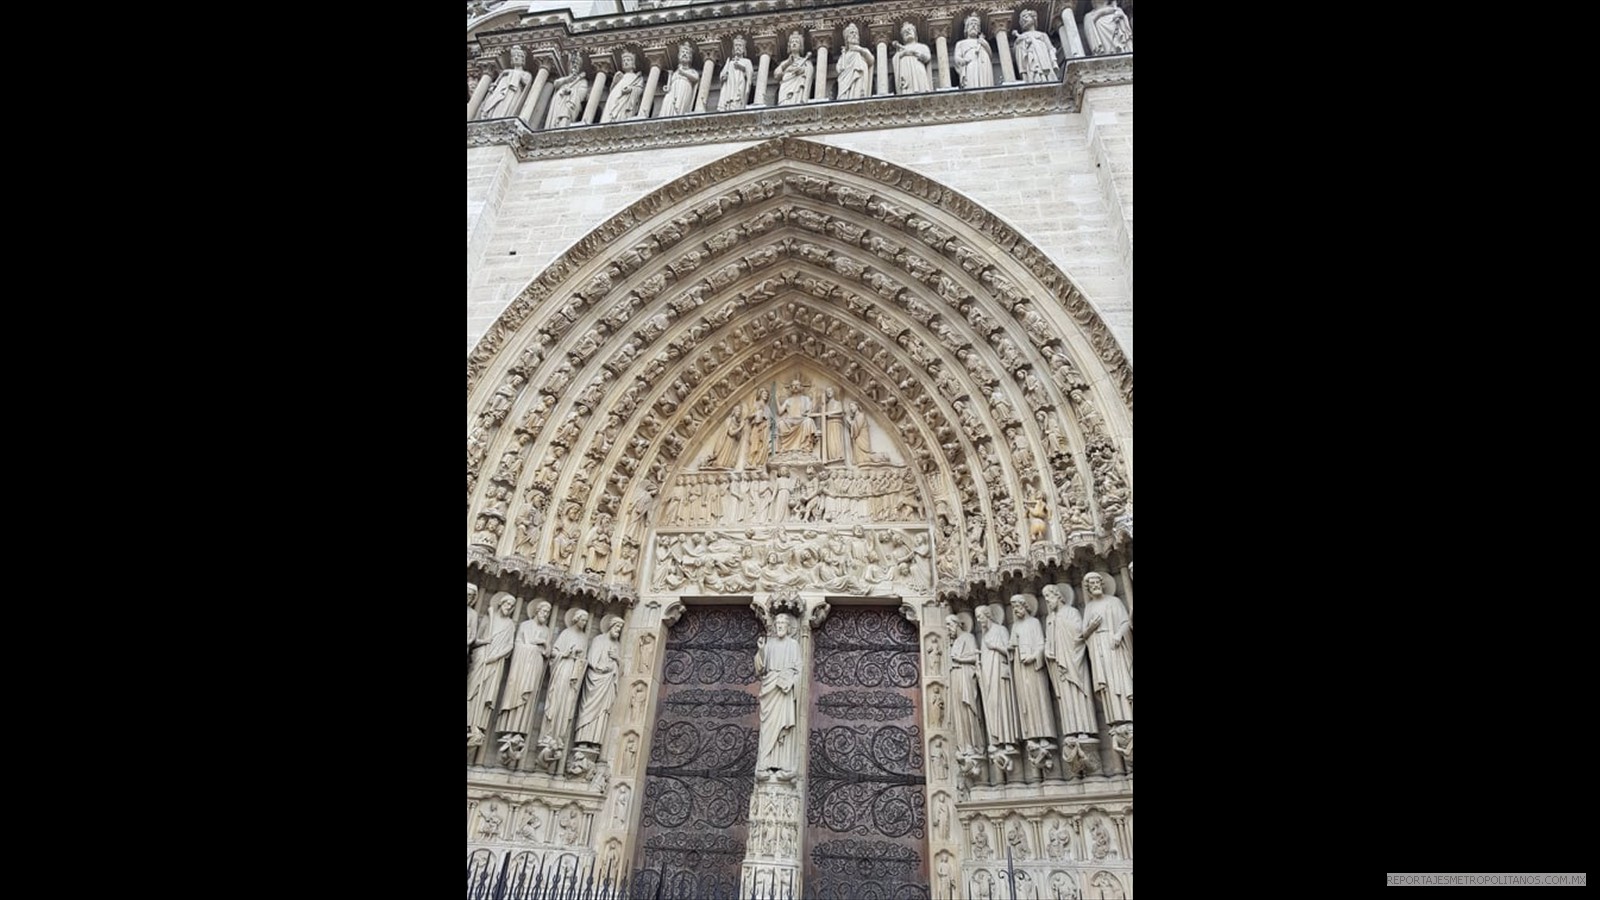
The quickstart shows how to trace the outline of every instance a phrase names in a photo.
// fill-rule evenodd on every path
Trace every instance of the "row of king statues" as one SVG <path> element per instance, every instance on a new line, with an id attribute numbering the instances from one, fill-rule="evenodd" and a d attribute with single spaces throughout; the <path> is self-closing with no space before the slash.
<path id="1" fill-rule="evenodd" d="M 885 94 L 905 95 L 935 91 L 935 53 L 918 36 L 916 24 L 902 23 L 887 60 L 889 91 L 874 91 L 874 70 L 879 62 L 870 48 L 862 46 L 859 26 L 846 23 L 835 64 L 834 100 L 850 100 Z M 1024 8 L 1018 15 L 1018 29 L 1009 32 L 1018 83 L 1051 83 L 1060 81 L 1060 53 L 1047 33 L 1039 30 L 1036 11 Z M 989 88 L 995 84 L 995 49 L 984 35 L 980 17 L 972 14 L 963 21 L 964 38 L 956 42 L 949 61 L 959 89 Z M 667 74 L 657 118 L 705 112 L 708 90 L 702 91 L 703 72 L 695 66 L 695 43 L 686 39 L 679 44 L 674 68 Z M 776 106 L 797 105 L 817 98 L 817 62 L 812 51 L 804 50 L 804 34 L 797 29 L 788 36 L 787 55 L 772 72 Z M 740 110 L 765 104 L 766 97 L 751 97 L 760 82 L 743 34 L 731 38 L 731 52 L 719 69 L 719 98 L 714 111 Z M 476 119 L 516 117 L 527 102 L 534 77 L 526 71 L 526 51 L 515 45 L 511 50 L 511 67 L 499 74 L 478 108 Z M 648 85 L 653 90 L 654 79 L 645 80 L 634 51 L 624 50 L 597 121 L 608 123 L 638 118 Z M 591 91 L 580 53 L 569 55 L 569 74 L 557 78 L 544 122 L 546 130 L 586 124 L 585 114 Z M 1082 24 L 1090 56 L 1132 52 L 1132 25 L 1117 0 L 1099 0 Z"/>
<path id="2" fill-rule="evenodd" d="M 574 751 L 564 770 L 570 775 L 581 776 L 592 768 L 605 737 L 621 677 L 623 618 L 606 614 L 597 633 L 589 634 L 590 612 L 580 608 L 568 609 L 561 618 L 565 626 L 556 632 L 551 624 L 553 607 L 547 600 L 528 601 L 525 621 L 516 623 L 517 597 L 507 592 L 497 592 L 483 613 L 477 612 L 478 587 L 467 583 L 469 672 L 467 690 L 468 748 L 482 746 L 498 733 L 500 759 L 508 765 L 536 766 L 553 773 L 560 768 L 569 748 Z M 527 745 L 535 731 L 540 735 L 536 747 Z"/>

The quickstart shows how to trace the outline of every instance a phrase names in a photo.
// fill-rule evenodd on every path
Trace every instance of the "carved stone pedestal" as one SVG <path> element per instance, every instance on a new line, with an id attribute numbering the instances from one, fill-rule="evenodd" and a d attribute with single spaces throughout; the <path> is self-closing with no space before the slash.
<path id="1" fill-rule="evenodd" d="M 802 795 L 800 782 L 761 781 L 756 784 L 750 801 L 747 855 L 741 869 L 741 898 L 794 900 L 800 893 L 800 861 Z"/>

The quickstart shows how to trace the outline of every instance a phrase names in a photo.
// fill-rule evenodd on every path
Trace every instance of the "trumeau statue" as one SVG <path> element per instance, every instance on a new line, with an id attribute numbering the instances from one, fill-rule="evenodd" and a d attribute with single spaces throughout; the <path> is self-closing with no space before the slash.
<path id="1" fill-rule="evenodd" d="M 843 32 L 844 45 L 836 65 L 836 98 L 841 100 L 865 98 L 871 94 L 871 71 L 874 63 L 873 54 L 859 43 L 859 29 L 854 23 L 845 25 Z"/>
<path id="2" fill-rule="evenodd" d="M 791 780 L 798 768 L 800 739 L 797 733 L 798 703 L 795 691 L 801 676 L 801 658 L 799 644 L 793 636 L 794 618 L 786 613 L 779 613 L 772 621 L 772 637 L 759 636 L 755 664 L 757 673 L 761 675 L 759 748 L 756 769 L 759 777 L 784 781 Z"/>
<path id="3" fill-rule="evenodd" d="M 1091 682 L 1087 666 L 1087 648 L 1082 638 L 1082 618 L 1073 604 L 1073 592 L 1067 585 L 1045 585 L 1042 589 L 1049 615 L 1046 625 L 1046 655 L 1057 698 L 1061 735 L 1094 734 L 1096 730 L 1090 693 Z"/>
<path id="4" fill-rule="evenodd" d="M 468 682 L 467 696 L 468 706 L 468 725 L 475 735 L 485 734 L 490 725 L 492 711 L 507 657 L 512 653 L 515 630 L 513 615 L 518 601 L 508 592 L 500 592 L 493 598 L 487 618 L 481 625 Z"/>
<path id="5" fill-rule="evenodd" d="M 917 40 L 916 26 L 908 22 L 901 27 L 901 41 L 893 42 L 894 53 L 891 63 L 894 68 L 896 94 L 927 92 L 933 90 L 928 64 L 932 56 L 927 46 Z"/>
<path id="6" fill-rule="evenodd" d="M 1101 573 L 1092 572 L 1084 577 L 1083 590 L 1085 600 L 1084 631 L 1095 694 L 1100 701 L 1107 726 L 1133 720 L 1132 705 L 1132 659 L 1130 643 L 1131 621 L 1121 600 L 1109 592 L 1115 584 Z"/>
<path id="7" fill-rule="evenodd" d="M 982 35 L 980 18 L 973 14 L 964 21 L 965 38 L 957 43 L 953 50 L 953 61 L 960 78 L 960 86 L 964 89 L 994 86 L 992 56 L 987 42 Z"/>
<path id="8" fill-rule="evenodd" d="M 553 769 L 566 745 L 568 734 L 571 730 L 587 663 L 586 656 L 589 640 L 586 630 L 590 614 L 581 609 L 571 609 L 563 616 L 566 626 L 557 637 L 551 655 L 550 685 L 539 745 L 545 751 L 540 758 Z"/>
<path id="9" fill-rule="evenodd" d="M 624 51 L 621 55 L 621 69 L 609 92 L 605 109 L 600 119 L 603 124 L 633 118 L 637 113 L 644 86 L 643 76 L 637 70 L 637 57 L 632 51 Z"/>
<path id="10" fill-rule="evenodd" d="M 810 60 L 811 55 L 809 51 L 802 54 L 803 36 L 798 30 L 790 34 L 788 42 L 789 56 L 778 67 L 772 76 L 778 83 L 777 105 L 791 105 L 805 102 L 809 89 L 814 68 Z"/>
<path id="11" fill-rule="evenodd" d="M 551 648 L 551 630 L 549 626 L 552 607 L 548 601 L 531 601 L 528 605 L 528 619 L 518 627 L 502 708 L 499 714 L 497 730 L 528 735 L 533 727 L 533 716 L 540 694 Z"/>
<path id="12" fill-rule="evenodd" d="M 526 52 L 519 46 L 512 48 L 510 55 L 512 67 L 502 72 L 486 96 L 477 116 L 479 120 L 516 116 L 526 92 L 534 78 L 524 68 Z"/>
<path id="13" fill-rule="evenodd" d="M 693 112 L 700 74 L 694 69 L 693 62 L 694 48 L 692 43 L 686 41 L 679 45 L 679 64 L 669 77 L 664 102 L 657 117 L 663 117 L 689 114 Z"/>
<path id="14" fill-rule="evenodd" d="M 588 95 L 588 82 L 582 67 L 582 57 L 575 52 L 571 54 L 571 73 L 556 80 L 545 124 L 546 129 L 561 128 L 580 123 L 584 105 Z"/>
<path id="15" fill-rule="evenodd" d="M 1016 694 L 1020 737 L 1029 739 L 1052 738 L 1056 735 L 1052 719 L 1052 702 L 1045 664 L 1045 635 L 1037 615 L 1037 598 L 1031 594 L 1016 594 L 1009 599 L 1013 617 L 1010 640 L 1012 650 L 1013 683 Z"/>
<path id="16" fill-rule="evenodd" d="M 1013 32 L 1013 46 L 1017 64 L 1017 73 L 1020 80 L 1029 83 L 1053 82 L 1059 79 L 1056 63 L 1056 52 L 1048 36 L 1037 30 L 1037 13 L 1031 9 L 1024 9 L 1019 13 L 1021 32 Z"/>
<path id="17" fill-rule="evenodd" d="M 620 674 L 620 640 L 624 625 L 622 618 L 612 615 L 603 620 L 601 633 L 591 640 L 587 654 L 587 667 L 581 704 L 578 709 L 574 743 L 602 744 L 618 690 Z"/>
<path id="18" fill-rule="evenodd" d="M 744 36 L 735 36 L 732 41 L 732 54 L 725 64 L 721 73 L 721 91 L 718 110 L 737 110 L 745 108 L 752 81 L 753 67 L 746 55 L 746 45 Z"/>

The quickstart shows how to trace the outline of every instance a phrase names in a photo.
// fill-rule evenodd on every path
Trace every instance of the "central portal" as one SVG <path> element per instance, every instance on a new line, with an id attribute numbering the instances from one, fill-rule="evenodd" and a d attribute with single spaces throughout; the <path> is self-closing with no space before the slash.
<path id="1" fill-rule="evenodd" d="M 814 635 L 807 760 L 804 896 L 809 900 L 925 900 L 929 897 L 924 786 L 918 629 L 891 607 L 846 607 L 834 609 Z"/>

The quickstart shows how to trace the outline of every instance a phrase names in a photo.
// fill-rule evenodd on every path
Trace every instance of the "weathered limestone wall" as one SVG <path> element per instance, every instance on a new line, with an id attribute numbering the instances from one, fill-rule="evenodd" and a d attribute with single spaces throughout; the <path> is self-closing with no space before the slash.
<path id="1" fill-rule="evenodd" d="M 1050 256 L 1086 293 L 1132 359 L 1132 302 L 1131 255 L 1132 100 L 1130 87 L 1094 89 L 1097 105 L 1091 114 L 1065 114 L 816 136 L 807 138 L 879 157 L 935 178 L 998 214 Z M 559 254 L 617 210 L 683 174 L 756 142 L 739 142 L 517 163 L 505 147 L 468 149 L 468 350 L 520 291 Z"/>

